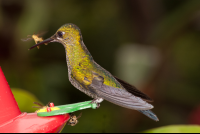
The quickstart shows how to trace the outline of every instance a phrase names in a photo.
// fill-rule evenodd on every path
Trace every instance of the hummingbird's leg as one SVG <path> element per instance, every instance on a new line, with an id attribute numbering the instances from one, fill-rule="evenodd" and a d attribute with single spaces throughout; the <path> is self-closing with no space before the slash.
<path id="1" fill-rule="evenodd" d="M 93 99 L 92 102 L 89 103 L 96 103 L 97 104 L 97 108 L 96 109 L 100 107 L 100 104 L 103 100 L 103 98 L 95 98 L 97 99 Z"/>

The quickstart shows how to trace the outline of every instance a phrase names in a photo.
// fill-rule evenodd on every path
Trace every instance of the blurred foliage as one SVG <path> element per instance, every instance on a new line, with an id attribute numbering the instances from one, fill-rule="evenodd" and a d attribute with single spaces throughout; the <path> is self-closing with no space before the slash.
<path id="1" fill-rule="evenodd" d="M 39 50 L 35 49 L 28 51 L 29 46 L 34 45 L 34 41 L 23 42 L 20 40 L 34 33 L 39 33 L 44 31 L 48 31 L 44 38 L 52 36 L 59 27 L 66 23 L 74 23 L 81 29 L 84 42 L 91 53 L 96 62 L 113 74 L 136 86 L 141 90 L 150 96 L 154 101 L 154 113 L 156 113 L 160 120 L 159 122 L 154 122 L 138 112 L 133 110 L 125 109 L 105 101 L 102 103 L 100 108 L 96 110 L 84 110 L 79 122 L 75 127 L 66 126 L 62 132 L 140 132 L 149 129 L 174 124 L 193 124 L 196 122 L 188 121 L 190 117 L 195 118 L 198 113 L 194 115 L 195 110 L 200 104 L 200 100 L 199 96 L 200 92 L 200 74 L 199 70 L 200 66 L 200 44 L 200 0 L 153 0 L 149 1 L 133 0 L 63 0 L 56 1 L 52 0 L 36 0 L 32 1 L 28 0 L 0 0 L 0 65 L 11 88 L 16 88 L 25 89 L 39 99 L 44 105 L 50 101 L 58 105 L 67 104 L 84 101 L 91 100 L 91 98 L 73 87 L 68 80 L 68 73 L 65 56 L 65 51 L 60 43 L 50 43 L 46 46 L 41 46 Z M 156 51 L 148 50 L 154 47 Z M 135 46 L 142 49 L 138 50 Z M 22 103 L 26 103 L 23 101 L 18 104 Z"/>
<path id="2" fill-rule="evenodd" d="M 198 125 L 169 125 L 171 126 L 167 126 L 153 129 L 145 131 L 143 132 L 147 133 L 199 133 L 200 131 L 200 126 Z"/>
<path id="3" fill-rule="evenodd" d="M 14 96 L 17 102 L 21 112 L 34 112 L 37 110 L 31 106 L 36 106 L 36 105 L 32 103 L 35 102 L 41 103 L 34 95 L 29 92 L 25 90 L 16 88 L 13 88 L 11 89 Z"/>

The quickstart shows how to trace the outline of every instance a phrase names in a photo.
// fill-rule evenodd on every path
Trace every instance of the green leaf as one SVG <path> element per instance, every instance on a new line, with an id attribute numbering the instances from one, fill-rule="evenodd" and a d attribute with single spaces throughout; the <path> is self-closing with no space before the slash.
<path id="1" fill-rule="evenodd" d="M 199 133 L 200 131 L 200 126 L 198 125 L 169 125 L 171 126 L 166 126 L 153 129 L 151 129 L 143 132 L 148 133 Z"/>
<path id="2" fill-rule="evenodd" d="M 11 88 L 13 94 L 16 100 L 21 111 L 22 112 L 34 112 L 38 109 L 32 108 L 32 106 L 38 106 L 32 103 L 34 102 L 40 102 L 38 103 L 42 104 L 34 95 L 27 91 L 22 89 L 16 88 Z"/>

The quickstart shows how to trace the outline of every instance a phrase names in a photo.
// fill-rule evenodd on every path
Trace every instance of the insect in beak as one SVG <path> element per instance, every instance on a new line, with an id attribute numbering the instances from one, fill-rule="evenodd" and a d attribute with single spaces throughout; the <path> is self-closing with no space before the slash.
<path id="1" fill-rule="evenodd" d="M 52 38 L 49 38 L 35 45 L 30 48 L 29 49 L 29 50 L 34 48 L 40 45 L 51 42 L 55 39 Z"/>

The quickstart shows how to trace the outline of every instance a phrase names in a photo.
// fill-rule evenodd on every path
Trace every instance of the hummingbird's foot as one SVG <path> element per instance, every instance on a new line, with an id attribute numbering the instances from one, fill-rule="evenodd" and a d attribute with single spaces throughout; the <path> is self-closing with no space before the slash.
<path id="1" fill-rule="evenodd" d="M 98 109 L 100 107 L 100 103 L 97 103 L 97 105 L 96 109 Z"/>
<path id="2" fill-rule="evenodd" d="M 101 98 L 95 98 L 97 99 L 93 99 L 91 103 L 90 101 L 90 105 L 92 103 L 96 103 L 97 105 L 96 109 L 98 109 L 100 107 L 100 103 L 104 100 Z"/>

